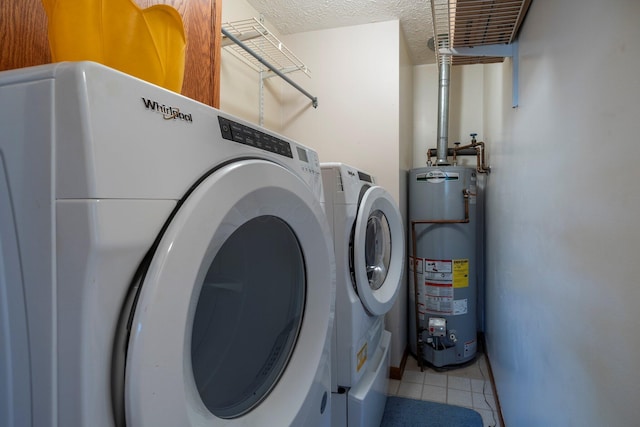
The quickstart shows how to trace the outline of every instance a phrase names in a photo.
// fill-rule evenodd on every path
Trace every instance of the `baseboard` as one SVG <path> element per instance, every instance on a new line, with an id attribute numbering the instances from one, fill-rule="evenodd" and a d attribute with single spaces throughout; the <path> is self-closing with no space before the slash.
<path id="1" fill-rule="evenodd" d="M 405 369 L 407 360 L 409 353 L 409 349 L 410 348 L 406 347 L 401 360 L 400 367 L 396 367 L 392 366 L 390 367 L 389 376 L 390 379 L 401 380 Z"/>
<path id="2" fill-rule="evenodd" d="M 495 399 L 496 406 L 496 410 L 498 414 L 500 425 L 504 426 L 505 425 L 503 417 L 499 398 L 496 387 L 489 355 L 488 355 L 484 333 L 480 332 L 479 335 L 479 339 L 481 343 L 483 352 L 487 362 L 488 371 L 489 378 L 493 392 L 493 395 Z"/>

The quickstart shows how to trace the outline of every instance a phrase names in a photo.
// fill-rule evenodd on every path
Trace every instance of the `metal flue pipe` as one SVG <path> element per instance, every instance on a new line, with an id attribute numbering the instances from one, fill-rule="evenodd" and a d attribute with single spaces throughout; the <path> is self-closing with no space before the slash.
<path id="1" fill-rule="evenodd" d="M 451 67 L 451 55 L 445 54 L 438 55 L 439 63 L 439 82 L 438 105 L 437 149 L 437 165 L 450 165 L 447 157 L 448 141 L 449 113 L 449 90 Z M 449 47 L 449 42 L 447 33 L 438 37 L 438 48 L 445 48 Z"/>

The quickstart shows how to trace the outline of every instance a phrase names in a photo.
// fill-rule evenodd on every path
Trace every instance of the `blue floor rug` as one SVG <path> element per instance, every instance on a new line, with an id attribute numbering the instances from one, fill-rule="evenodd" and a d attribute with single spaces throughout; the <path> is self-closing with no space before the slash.
<path id="1" fill-rule="evenodd" d="M 403 398 L 395 396 L 388 396 L 383 417 L 381 427 L 418 427 L 422 426 L 429 427 L 483 427 L 483 422 L 481 415 L 477 412 L 471 409 L 447 404 Z"/>

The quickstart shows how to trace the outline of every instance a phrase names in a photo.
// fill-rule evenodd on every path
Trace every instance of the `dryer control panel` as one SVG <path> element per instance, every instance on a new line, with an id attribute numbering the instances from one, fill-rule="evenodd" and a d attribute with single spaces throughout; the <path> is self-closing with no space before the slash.
<path id="1" fill-rule="evenodd" d="M 237 122 L 218 116 L 218 120 L 220 125 L 222 136 L 226 139 L 278 154 L 291 158 L 293 157 L 291 146 L 287 141 Z"/>

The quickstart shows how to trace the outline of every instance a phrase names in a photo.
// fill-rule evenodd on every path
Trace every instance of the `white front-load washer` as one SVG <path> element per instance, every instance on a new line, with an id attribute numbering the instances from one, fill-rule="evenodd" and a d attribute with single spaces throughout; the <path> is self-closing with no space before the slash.
<path id="1" fill-rule="evenodd" d="M 0 348 L 0 426 L 330 426 L 330 348 L 335 292 L 335 262 L 328 224 L 322 208 L 322 179 L 316 151 L 189 99 L 92 62 L 54 64 L 0 73 Z"/>
<path id="2" fill-rule="evenodd" d="M 332 427 L 379 426 L 383 415 L 386 399 L 390 361 L 389 356 L 391 333 L 385 330 L 384 317 L 394 304 L 400 288 L 404 265 L 405 243 L 403 222 L 397 204 L 385 189 L 376 185 L 372 176 L 363 171 L 342 163 L 321 163 L 325 200 L 325 207 L 333 235 L 336 260 L 336 318 L 334 324 L 332 355 Z"/>

